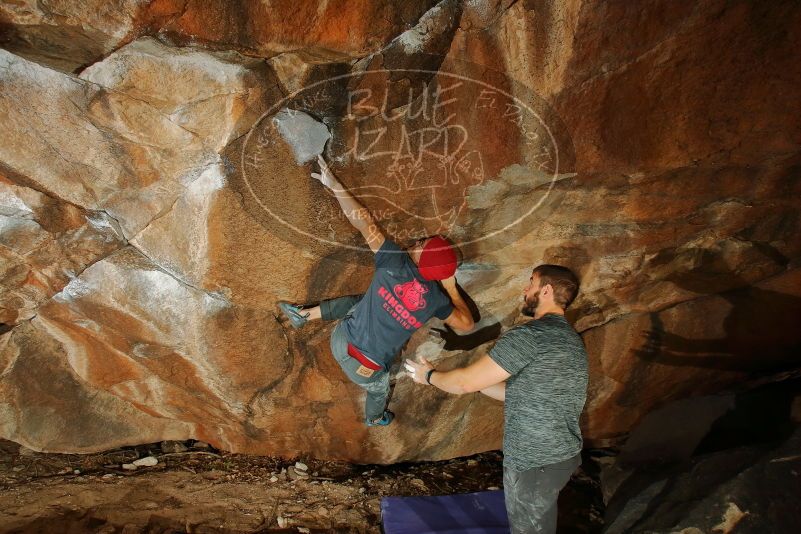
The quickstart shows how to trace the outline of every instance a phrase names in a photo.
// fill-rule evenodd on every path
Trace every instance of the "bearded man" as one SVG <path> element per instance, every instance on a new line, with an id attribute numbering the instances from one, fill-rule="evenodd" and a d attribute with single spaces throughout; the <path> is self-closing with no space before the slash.
<path id="1" fill-rule="evenodd" d="M 416 382 L 433 386 L 450 393 L 461 394 L 480 391 L 493 398 L 504 401 L 504 487 L 506 508 L 513 533 L 555 533 L 556 527 L 558 494 L 581 462 L 582 438 L 579 421 L 586 399 L 588 376 L 587 354 L 581 338 L 565 318 L 565 310 L 575 298 L 579 287 L 578 279 L 568 268 L 555 265 L 540 265 L 534 269 L 523 294 L 523 314 L 534 319 L 512 328 L 500 337 L 489 353 L 467 367 L 438 372 L 425 358 L 419 363 L 407 359 L 405 364 L 408 373 Z"/>

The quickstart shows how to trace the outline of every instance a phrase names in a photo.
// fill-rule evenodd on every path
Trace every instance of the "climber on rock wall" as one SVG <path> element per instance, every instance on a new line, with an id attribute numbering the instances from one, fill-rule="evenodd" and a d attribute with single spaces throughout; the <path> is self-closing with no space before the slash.
<path id="1" fill-rule="evenodd" d="M 333 192 L 346 216 L 354 227 L 358 229 L 375 255 L 375 273 L 367 292 L 362 296 L 349 296 L 322 301 L 318 306 L 307 307 L 279 301 L 279 308 L 294 328 L 298 328 L 311 320 L 339 321 L 332 331 L 330 343 L 333 356 L 349 379 L 366 390 L 365 421 L 366 426 L 389 425 L 395 416 L 386 408 L 390 391 L 389 368 L 411 335 L 432 317 L 439 318 L 456 331 L 465 332 L 473 328 L 474 322 L 468 307 L 460 295 L 454 274 L 456 269 L 456 254 L 451 244 L 441 236 L 420 239 L 405 250 L 383 235 L 369 212 L 340 183 L 321 156 L 317 158 L 321 172 L 310 174 Z"/>
<path id="2" fill-rule="evenodd" d="M 556 506 L 559 493 L 581 461 L 582 439 L 579 421 L 585 402 L 588 379 L 587 355 L 581 338 L 565 318 L 565 310 L 575 298 L 579 285 L 577 277 L 567 268 L 554 265 L 541 265 L 535 268 L 523 293 L 523 314 L 534 319 L 512 328 L 502 335 L 488 353 L 469 366 L 448 371 L 437 371 L 424 357 L 419 363 L 406 359 L 406 370 L 416 383 L 432 385 L 446 392 L 460 394 L 479 391 L 493 398 L 504 401 L 504 481 L 505 501 L 512 533 L 552 533 L 556 531 Z"/>

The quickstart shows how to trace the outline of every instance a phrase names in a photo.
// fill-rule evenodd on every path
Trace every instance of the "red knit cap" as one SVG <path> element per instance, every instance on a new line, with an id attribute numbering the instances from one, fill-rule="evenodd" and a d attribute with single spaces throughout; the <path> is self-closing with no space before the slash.
<path id="1" fill-rule="evenodd" d="M 442 280 L 450 277 L 455 273 L 457 265 L 457 256 L 450 242 L 446 239 L 440 236 L 436 236 L 429 239 L 423 249 L 420 256 L 418 267 L 420 274 L 427 280 Z"/>

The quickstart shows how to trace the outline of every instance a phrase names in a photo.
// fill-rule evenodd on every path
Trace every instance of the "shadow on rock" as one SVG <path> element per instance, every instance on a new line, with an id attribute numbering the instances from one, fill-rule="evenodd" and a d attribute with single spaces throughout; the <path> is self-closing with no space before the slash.
<path id="1" fill-rule="evenodd" d="M 800 363 L 797 356 L 801 347 L 796 325 L 801 324 L 801 297 L 748 285 L 736 272 L 725 270 L 710 251 L 698 249 L 702 263 L 700 269 L 672 275 L 667 279 L 683 289 L 706 295 L 714 295 L 726 301 L 730 309 L 721 325 L 724 335 L 710 339 L 696 339 L 668 332 L 663 324 L 663 313 L 655 312 L 650 315 L 652 327 L 646 335 L 646 345 L 633 353 L 640 359 L 665 365 L 694 367 L 751 373 L 771 373 L 798 367 Z M 717 293 L 717 288 L 733 287 L 740 288 Z M 698 317 L 705 322 L 707 317 Z"/>

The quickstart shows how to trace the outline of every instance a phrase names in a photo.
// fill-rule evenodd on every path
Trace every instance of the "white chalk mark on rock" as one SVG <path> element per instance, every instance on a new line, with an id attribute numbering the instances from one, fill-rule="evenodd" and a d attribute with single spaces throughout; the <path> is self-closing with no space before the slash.
<path id="1" fill-rule="evenodd" d="M 322 154 L 327 142 L 331 137 L 329 130 L 323 123 L 315 119 L 306 113 L 285 108 L 276 113 L 272 120 L 274 125 L 288 145 L 292 148 L 296 161 L 299 165 L 303 165 L 315 159 L 318 155 Z"/>

